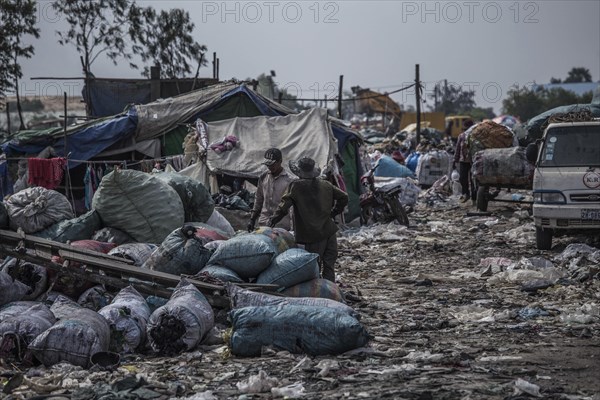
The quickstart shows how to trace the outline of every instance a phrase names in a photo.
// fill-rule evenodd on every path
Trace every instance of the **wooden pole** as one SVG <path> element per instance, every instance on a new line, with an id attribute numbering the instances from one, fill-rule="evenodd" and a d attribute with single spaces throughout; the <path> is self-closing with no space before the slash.
<path id="1" fill-rule="evenodd" d="M 219 80 L 220 70 L 220 60 L 218 57 L 216 60 L 216 79 Z"/>
<path id="2" fill-rule="evenodd" d="M 416 64 L 415 69 L 415 85 L 416 107 L 416 136 L 417 146 L 420 142 L 421 120 L 421 111 L 420 107 L 421 103 L 420 92 L 420 77 L 419 64 Z"/>
<path id="3" fill-rule="evenodd" d="M 204 57 L 204 53 L 201 53 L 197 68 L 193 83 L 191 91 L 195 90 L 195 88 L 199 74 L 199 71 L 203 61 Z"/>
<path id="4" fill-rule="evenodd" d="M 342 113 L 342 103 L 343 83 L 343 75 L 340 75 L 339 80 L 338 100 L 338 118 L 342 119 L 343 118 Z"/>
<path id="5" fill-rule="evenodd" d="M 213 52 L 213 63 L 212 61 L 213 67 L 213 79 L 216 79 L 217 75 L 216 70 L 217 72 L 217 61 L 216 52 Z"/>
<path id="6" fill-rule="evenodd" d="M 10 104 L 7 100 L 6 104 L 6 108 L 7 124 L 7 131 L 9 135 L 11 133 L 10 118 Z"/>
<path id="7" fill-rule="evenodd" d="M 278 94 L 278 103 L 281 104 L 282 104 L 283 93 L 281 90 Z"/>

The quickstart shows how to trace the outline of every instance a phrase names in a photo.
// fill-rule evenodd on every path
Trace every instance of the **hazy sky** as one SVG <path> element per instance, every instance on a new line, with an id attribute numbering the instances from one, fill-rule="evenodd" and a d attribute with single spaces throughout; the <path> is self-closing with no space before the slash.
<path id="1" fill-rule="evenodd" d="M 253 77 L 276 70 L 276 83 L 301 97 L 310 98 L 337 95 L 339 75 L 344 75 L 344 90 L 356 85 L 383 92 L 391 92 L 414 81 L 415 64 L 420 64 L 421 80 L 425 83 L 426 95 L 431 93 L 435 83 L 443 80 L 476 90 L 477 105 L 500 111 L 507 89 L 516 84 L 547 83 L 551 77 L 564 78 L 573 66 L 589 68 L 594 81 L 600 80 L 600 1 L 434 1 L 264 1 L 234 2 L 189 0 L 185 1 L 138 1 L 138 4 L 159 9 L 182 8 L 189 11 L 196 25 L 195 36 L 198 42 L 207 46 L 210 61 L 215 51 L 220 59 L 220 79 Z M 82 82 L 30 81 L 33 76 L 77 76 L 81 74 L 80 58 L 72 46 L 59 46 L 55 30 L 65 28 L 65 22 L 50 8 L 51 0 L 39 0 L 41 39 L 34 41 L 36 53 L 34 58 L 22 62 L 25 78 L 21 87 L 25 95 L 51 95 L 59 93 L 80 94 Z M 99 58 L 91 67 L 97 77 L 139 77 L 139 71 L 130 70 L 124 61 L 118 66 Z M 392 96 L 401 104 L 414 105 L 414 92 L 403 92 Z M 213 69 L 210 65 L 201 69 L 201 76 L 211 77 Z M 427 105 L 434 101 L 427 98 Z"/>

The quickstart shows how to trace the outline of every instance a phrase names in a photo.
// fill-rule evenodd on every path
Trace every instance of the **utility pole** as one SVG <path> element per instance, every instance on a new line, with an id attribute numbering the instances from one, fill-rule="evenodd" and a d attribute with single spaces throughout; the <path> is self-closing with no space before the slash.
<path id="1" fill-rule="evenodd" d="M 342 119 L 343 118 L 342 113 L 342 102 L 343 82 L 343 75 L 340 75 L 339 80 L 338 100 L 338 118 Z"/>
<path id="2" fill-rule="evenodd" d="M 416 64 L 415 69 L 415 85 L 416 107 L 416 136 L 417 146 L 420 142 L 421 120 L 421 114 L 420 105 L 421 101 L 420 94 L 420 77 L 419 64 Z"/>

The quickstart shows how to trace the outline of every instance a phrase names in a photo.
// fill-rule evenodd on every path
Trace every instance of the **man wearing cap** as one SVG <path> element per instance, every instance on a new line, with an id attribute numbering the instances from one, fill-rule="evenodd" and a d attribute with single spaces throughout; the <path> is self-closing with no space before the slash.
<path id="1" fill-rule="evenodd" d="M 335 271 L 334 267 L 337 256 L 337 240 L 336 233 L 338 228 L 333 219 L 336 215 L 341 214 L 348 203 L 348 195 L 344 192 L 327 181 L 322 179 L 317 179 L 321 172 L 319 168 L 315 166 L 315 161 L 305 156 L 297 162 L 289 162 L 291 171 L 301 179 L 291 182 L 282 197 L 281 202 L 270 221 L 268 226 L 273 226 L 287 215 L 289 209 L 293 206 L 293 218 L 296 243 L 304 244 L 306 251 L 319 254 L 319 261 L 322 271 L 322 278 L 335 282 Z"/>
<path id="2" fill-rule="evenodd" d="M 290 182 L 295 179 L 282 168 L 282 154 L 280 150 L 276 148 L 270 148 L 265 152 L 263 164 L 269 169 L 259 177 L 255 200 L 253 209 L 251 213 L 251 218 L 247 228 L 249 232 L 254 231 L 257 220 L 260 225 L 267 225 L 279 203 L 284 192 Z M 277 226 L 287 230 L 291 230 L 291 219 L 289 215 L 285 215 L 281 220 Z"/>

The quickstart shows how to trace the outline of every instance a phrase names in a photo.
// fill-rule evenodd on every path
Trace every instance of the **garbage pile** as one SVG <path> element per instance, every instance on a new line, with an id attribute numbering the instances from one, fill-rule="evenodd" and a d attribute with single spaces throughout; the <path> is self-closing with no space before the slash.
<path id="1" fill-rule="evenodd" d="M 123 289 L 110 299 L 99 290 L 89 289 L 86 304 L 97 304 L 106 326 L 99 325 L 94 331 L 108 333 L 109 339 L 97 337 L 89 345 L 109 349 L 90 359 L 89 368 L 66 362 L 16 369 L 1 356 L 0 377 L 5 394 L 18 399 L 40 396 L 58 396 L 81 399 L 116 398 L 198 399 L 259 398 L 347 399 L 380 398 L 438 399 L 525 399 L 532 398 L 596 400 L 600 387 L 597 377 L 600 318 L 600 238 L 592 236 L 557 237 L 551 251 L 536 251 L 534 227 L 528 205 L 517 203 L 493 204 L 486 213 L 477 212 L 473 206 L 459 201 L 442 181 L 420 195 L 410 215 L 410 228 L 393 223 L 341 229 L 338 244 L 337 285 L 314 280 L 314 257 L 301 251 L 288 232 L 266 228 L 236 237 L 205 223 L 184 223 L 170 231 L 154 250 L 163 260 L 194 254 L 196 264 L 175 263 L 189 272 L 200 270 L 183 281 L 170 298 L 146 297 L 145 303 L 130 289 Z M 75 310 L 73 305 L 59 297 L 51 304 L 25 300 L 11 315 L 28 314 L 41 326 L 23 339 L 30 342 L 62 320 L 51 309 Z M 199 278 L 223 281 L 232 312 L 206 306 L 208 295 L 188 283 Z M 264 285 L 287 286 L 286 295 L 255 291 L 259 276 Z M 230 253 L 241 253 L 243 244 L 256 249 L 242 253 L 258 260 L 237 262 Z M 2 352 L 11 347 L 11 363 L 19 345 L 6 334 Z M 130 257 L 137 265 L 148 251 L 146 247 Z M 303 285 L 310 287 L 299 298 L 288 294 Z M 212 252 L 207 261 L 200 244 Z M 85 326 L 79 324 L 83 336 L 90 338 Z M 14 285 L 25 293 L 31 286 Z M 0 275 L 0 284 L 13 278 Z M 19 365 L 25 365 L 28 356 L 23 354 Z M 275 264 L 291 274 L 272 268 Z M 144 351 L 139 347 L 146 334 Z M 342 295 L 347 304 L 335 300 Z M 80 318 L 93 316 L 91 310 Z"/>
<path id="2" fill-rule="evenodd" d="M 35 248 L 28 248 L 25 240 L 18 251 L 4 243 L 0 251 L 13 255 L 5 258 L 0 268 L 0 344 L 1 368 L 15 362 L 24 367 L 50 367 L 65 364 L 90 370 L 117 368 L 121 360 L 130 355 L 154 357 L 173 356 L 195 351 L 207 343 L 225 345 L 232 356 L 257 357 L 267 348 L 315 356 L 339 354 L 368 344 L 369 336 L 352 308 L 344 304 L 344 295 L 335 283 L 321 279 L 316 255 L 296 246 L 293 235 L 283 229 L 262 227 L 251 233 L 236 234 L 224 218 L 216 217 L 212 198 L 201 184 L 188 177 L 165 173 L 151 175 L 127 169 L 106 175 L 93 198 L 94 210 L 75 219 L 68 201 L 61 193 L 38 187 L 26 189 L 11 196 L 1 208 L 6 214 L 2 228 L 12 228 L 26 240 L 25 233 L 56 242 L 38 242 L 45 246 L 58 245 L 58 254 L 38 265 L 30 260 L 37 259 Z M 181 277 L 178 286 L 156 296 L 145 296 L 133 286 L 112 287 L 113 272 L 99 271 L 108 283 L 101 285 L 81 277 L 97 274 L 84 262 L 76 262 L 67 257 L 69 251 L 92 257 L 105 254 L 108 261 L 123 260 L 124 268 L 139 269 Z M 206 296 L 231 298 L 231 311 L 213 307 Z M 205 293 L 195 286 L 194 281 L 209 282 L 222 290 Z M 246 285 L 262 290 L 278 291 L 273 294 L 251 292 L 235 285 Z M 157 288 L 152 281 L 137 281 L 140 287 Z"/>

